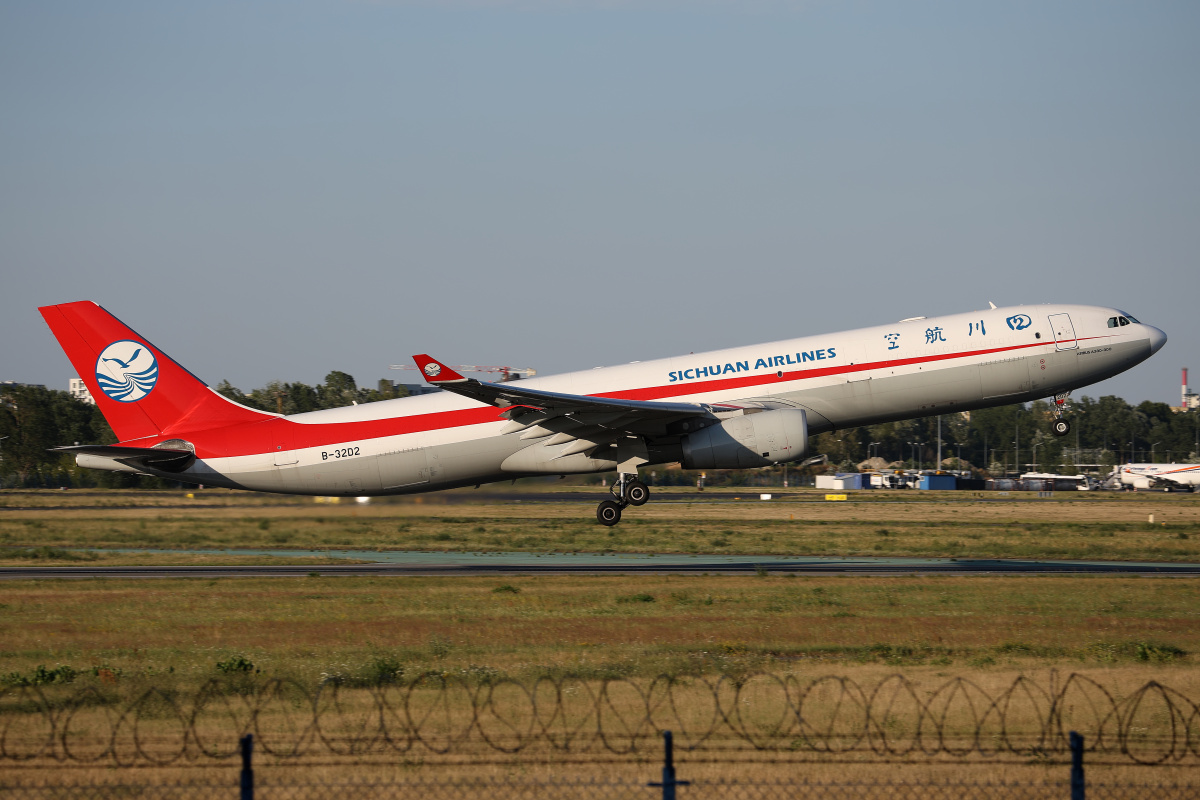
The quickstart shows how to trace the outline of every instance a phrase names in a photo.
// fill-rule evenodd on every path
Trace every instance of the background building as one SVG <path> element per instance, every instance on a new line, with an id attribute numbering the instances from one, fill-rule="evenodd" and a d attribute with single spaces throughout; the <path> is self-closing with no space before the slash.
<path id="1" fill-rule="evenodd" d="M 95 401 L 83 380 L 79 378 L 72 378 L 69 382 L 69 393 L 76 399 L 91 405 L 96 405 Z"/>

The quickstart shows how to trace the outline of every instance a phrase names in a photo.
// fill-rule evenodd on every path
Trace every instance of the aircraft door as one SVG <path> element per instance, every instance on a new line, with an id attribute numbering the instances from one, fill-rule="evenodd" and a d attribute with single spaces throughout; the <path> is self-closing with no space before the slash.
<path id="1" fill-rule="evenodd" d="M 426 448 L 415 448 L 383 454 L 378 457 L 378 465 L 383 489 L 388 490 L 428 483 L 430 476 L 429 462 Z"/>
<path id="2" fill-rule="evenodd" d="M 1076 349 L 1078 345 L 1072 323 L 1068 314 L 1062 313 L 1048 316 L 1058 351 Z"/>
<path id="3" fill-rule="evenodd" d="M 274 457 L 274 465 L 278 467 L 290 466 L 298 463 L 298 455 L 291 449 L 289 444 L 277 443 L 273 453 Z"/>
<path id="4" fill-rule="evenodd" d="M 299 460 L 298 454 L 294 448 L 294 436 L 290 425 L 282 425 L 272 439 L 272 451 L 273 461 L 279 480 L 280 489 L 284 491 L 291 491 L 299 488 L 296 466 Z"/>

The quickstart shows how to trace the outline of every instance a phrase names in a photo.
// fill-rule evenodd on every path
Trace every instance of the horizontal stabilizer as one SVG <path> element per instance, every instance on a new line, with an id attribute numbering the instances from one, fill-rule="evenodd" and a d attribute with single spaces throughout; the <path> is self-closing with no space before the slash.
<path id="1" fill-rule="evenodd" d="M 75 445 L 53 448 L 51 452 L 60 452 L 75 455 L 89 455 L 110 458 L 131 467 L 152 469 L 167 472 L 180 472 L 195 462 L 194 452 L 185 449 L 151 448 L 134 447 L 118 445 Z"/>

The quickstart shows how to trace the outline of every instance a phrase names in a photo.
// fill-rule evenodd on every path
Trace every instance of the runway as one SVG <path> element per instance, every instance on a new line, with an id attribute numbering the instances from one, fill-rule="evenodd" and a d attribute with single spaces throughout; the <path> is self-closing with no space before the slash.
<path id="1" fill-rule="evenodd" d="M 1187 563 L 941 558 L 736 556 L 728 555 L 556 553 L 456 553 L 407 551 L 211 551 L 186 551 L 192 554 L 343 558 L 372 563 L 323 564 L 134 566 L 52 566 L 0 567 L 0 580 L 41 579 L 262 577 L 331 576 L 399 576 L 434 575 L 448 576 L 546 574 L 754 574 L 758 573 L 911 575 L 918 574 L 979 575 L 1082 574 L 1118 574 L 1156 576 L 1200 576 L 1200 564 Z M 141 550 L 124 552 L 166 552 Z"/>

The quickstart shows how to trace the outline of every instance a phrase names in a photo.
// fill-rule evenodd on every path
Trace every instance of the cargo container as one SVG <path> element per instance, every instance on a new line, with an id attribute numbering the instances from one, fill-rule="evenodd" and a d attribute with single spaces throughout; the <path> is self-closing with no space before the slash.
<path id="1" fill-rule="evenodd" d="M 928 474 L 921 476 L 920 481 L 919 488 L 923 490 L 955 490 L 957 487 L 957 479 L 954 475 L 942 474 Z"/>

